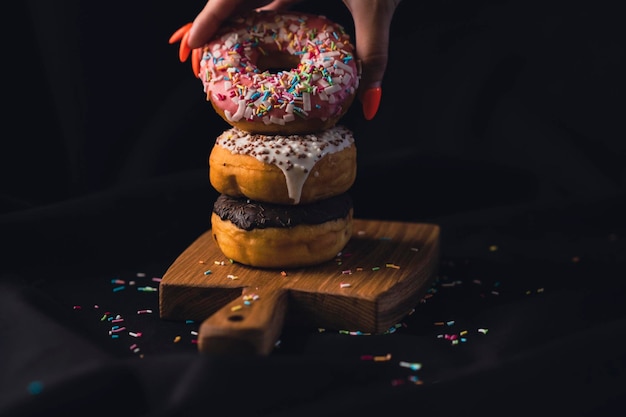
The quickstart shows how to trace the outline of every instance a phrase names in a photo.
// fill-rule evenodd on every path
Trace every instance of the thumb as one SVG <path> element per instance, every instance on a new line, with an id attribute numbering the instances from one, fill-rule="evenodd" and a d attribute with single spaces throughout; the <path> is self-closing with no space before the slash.
<path id="1" fill-rule="evenodd" d="M 201 47 L 206 42 L 213 36 L 223 22 L 239 7 L 243 0 L 213 0 L 207 2 L 205 6 L 194 20 L 189 32 L 187 40 L 188 46 L 192 49 Z"/>
<path id="2" fill-rule="evenodd" d="M 380 87 L 386 68 L 388 59 L 389 33 L 391 21 L 396 8 L 401 0 L 374 0 L 370 1 L 354 0 L 344 0 L 344 4 L 348 7 L 353 17 L 355 28 L 355 36 L 356 54 L 362 65 L 361 83 L 359 88 L 360 92 L 373 88 Z"/>

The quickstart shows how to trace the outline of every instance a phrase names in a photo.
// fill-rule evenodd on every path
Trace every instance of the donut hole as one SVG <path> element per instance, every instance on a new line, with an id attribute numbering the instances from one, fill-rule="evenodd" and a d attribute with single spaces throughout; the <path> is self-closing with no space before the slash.
<path id="1" fill-rule="evenodd" d="M 278 52 L 273 52 L 266 55 L 260 55 L 257 62 L 257 68 L 262 72 L 268 71 L 272 74 L 276 74 L 285 71 L 290 71 L 298 67 L 301 61 L 299 57 L 291 54 Z"/>

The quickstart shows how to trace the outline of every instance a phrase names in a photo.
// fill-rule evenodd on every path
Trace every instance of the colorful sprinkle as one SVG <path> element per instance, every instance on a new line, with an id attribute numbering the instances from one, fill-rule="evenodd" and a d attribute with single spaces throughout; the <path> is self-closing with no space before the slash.
<path id="1" fill-rule="evenodd" d="M 399 366 L 411 369 L 412 370 L 419 370 L 422 368 L 422 364 L 421 363 L 413 362 L 400 361 L 399 364 Z"/>
<path id="2" fill-rule="evenodd" d="M 110 330 L 110 334 L 122 332 L 123 331 L 127 329 L 125 327 L 121 327 L 115 326 Z"/>
<path id="3" fill-rule="evenodd" d="M 261 25 L 249 20 L 243 26 L 248 28 L 244 37 L 239 33 L 226 34 L 217 41 L 203 48 L 200 72 L 208 75 L 202 79 L 208 97 L 224 106 L 224 113 L 229 120 L 284 124 L 293 121 L 297 117 L 308 117 L 308 112 L 314 109 L 323 112 L 320 117 L 326 117 L 326 112 L 332 114 L 340 109 L 342 98 L 355 93 L 359 80 L 357 67 L 352 55 L 353 46 L 349 41 L 349 37 L 344 31 L 336 40 L 309 26 L 307 21 L 282 17 L 274 21 L 275 25 Z M 267 70 L 262 72 L 251 59 L 251 53 L 255 52 L 261 55 L 282 51 L 303 58 L 296 68 L 274 72 Z"/>
<path id="4" fill-rule="evenodd" d="M 41 381 L 33 381 L 29 383 L 27 387 L 27 391 L 32 395 L 37 395 L 39 394 L 43 391 L 44 385 Z"/>

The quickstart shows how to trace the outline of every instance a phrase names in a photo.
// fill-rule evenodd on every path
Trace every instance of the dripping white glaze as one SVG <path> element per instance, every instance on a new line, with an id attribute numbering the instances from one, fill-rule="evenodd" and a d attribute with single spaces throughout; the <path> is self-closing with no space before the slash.
<path id="1" fill-rule="evenodd" d="M 275 165 L 282 171 L 285 177 L 289 196 L 297 205 L 300 201 L 301 195 L 304 184 L 316 163 L 326 155 L 338 152 L 351 146 L 355 142 L 351 131 L 343 126 L 335 126 L 318 134 L 296 135 L 271 135 L 251 134 L 236 128 L 228 129 L 217 138 L 216 145 L 228 149 L 231 153 L 252 156 L 261 162 Z"/>

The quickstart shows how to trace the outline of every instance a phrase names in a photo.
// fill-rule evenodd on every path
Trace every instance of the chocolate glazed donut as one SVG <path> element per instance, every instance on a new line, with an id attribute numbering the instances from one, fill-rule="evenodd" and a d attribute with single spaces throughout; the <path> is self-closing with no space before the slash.
<path id="1" fill-rule="evenodd" d="M 213 238 L 225 256 L 237 262 L 251 266 L 265 268 L 285 268 L 315 265 L 332 259 L 343 249 L 352 235 L 353 203 L 349 194 L 344 193 L 311 204 L 289 205 L 280 205 L 258 202 L 243 198 L 237 198 L 221 194 L 214 203 L 212 215 Z"/>

